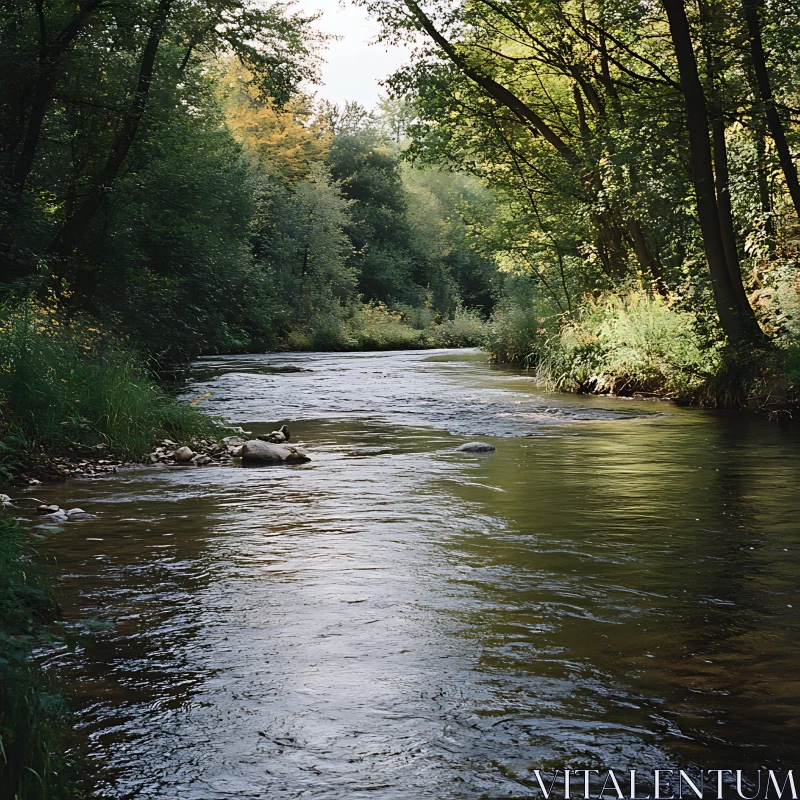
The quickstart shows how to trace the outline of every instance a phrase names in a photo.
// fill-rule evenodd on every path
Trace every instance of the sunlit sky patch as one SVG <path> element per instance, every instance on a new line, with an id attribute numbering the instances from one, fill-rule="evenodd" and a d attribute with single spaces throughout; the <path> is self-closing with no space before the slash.
<path id="1" fill-rule="evenodd" d="M 374 43 L 379 31 L 379 24 L 361 8 L 357 7 L 347 0 L 296 0 L 295 9 L 304 12 L 322 11 L 323 15 L 317 24 L 320 30 L 339 36 L 339 40 L 330 42 L 325 57 L 326 62 L 322 68 L 323 85 L 313 88 L 318 99 L 324 99 L 339 104 L 349 101 L 356 101 L 369 108 L 373 108 L 381 95 L 386 93 L 380 87 L 379 82 L 408 60 L 409 52 L 406 48 Z"/>

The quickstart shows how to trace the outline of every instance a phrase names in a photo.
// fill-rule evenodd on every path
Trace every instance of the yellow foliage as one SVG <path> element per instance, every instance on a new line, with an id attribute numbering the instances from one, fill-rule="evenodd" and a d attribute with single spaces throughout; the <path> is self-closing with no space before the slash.
<path id="1" fill-rule="evenodd" d="M 314 117 L 310 99 L 304 96 L 293 98 L 285 108 L 279 109 L 268 99 L 260 98 L 250 83 L 251 76 L 240 64 L 232 61 L 225 65 L 225 78 L 222 83 L 226 90 L 224 105 L 227 124 L 239 142 L 265 167 L 292 183 L 307 177 L 313 164 L 324 159 L 331 145 L 330 133 Z"/>

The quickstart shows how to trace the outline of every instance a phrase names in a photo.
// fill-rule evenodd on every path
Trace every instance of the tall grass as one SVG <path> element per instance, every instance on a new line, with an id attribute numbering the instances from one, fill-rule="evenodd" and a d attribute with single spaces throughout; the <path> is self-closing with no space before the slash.
<path id="1" fill-rule="evenodd" d="M 490 352 L 496 361 L 522 365 L 527 367 L 538 364 L 548 337 L 555 329 L 557 322 L 556 318 L 546 310 L 541 308 L 535 299 L 527 295 L 518 296 L 508 295 L 501 300 L 485 328 L 482 339 L 482 346 Z"/>
<path id="2" fill-rule="evenodd" d="M 31 659 L 31 650 L 48 638 L 50 624 L 57 618 L 57 607 L 50 589 L 31 560 L 31 555 L 16 524 L 8 518 L 0 517 L 0 797 L 19 800 L 52 800 L 77 797 L 65 772 L 67 765 L 58 747 L 69 720 L 66 705 L 52 683 Z"/>
<path id="3" fill-rule="evenodd" d="M 172 398 L 156 386 L 137 356 L 117 342 L 112 342 L 88 321 L 66 320 L 53 309 L 28 302 L 0 313 L 0 417 L 6 438 L 12 436 L 31 445 L 63 446 L 80 448 L 103 444 L 120 456 L 134 459 L 144 457 L 156 439 L 166 437 L 179 439 L 212 434 L 213 423 L 205 416 Z"/>
<path id="4" fill-rule="evenodd" d="M 498 360 L 523 365 L 534 370 L 542 383 L 558 390 L 626 395 L 641 393 L 669 397 L 679 401 L 714 407 L 745 408 L 792 416 L 800 405 L 800 343 L 789 333 L 763 351 L 726 346 L 718 335 L 712 339 L 699 333 L 701 327 L 693 314 L 676 307 L 669 299 L 635 289 L 622 293 L 607 292 L 596 298 L 587 296 L 573 313 L 545 316 L 530 298 L 506 297 L 485 328 L 484 345 Z"/>
<path id="5" fill-rule="evenodd" d="M 676 309 L 664 298 L 636 289 L 625 294 L 607 293 L 596 299 L 587 298 L 573 319 L 566 319 L 556 334 L 550 337 L 543 348 L 540 369 L 557 388 L 616 394 L 649 393 L 684 399 L 690 399 L 719 367 L 720 349 L 707 342 L 697 333 L 694 316 Z"/>
<path id="6" fill-rule="evenodd" d="M 694 316 L 673 307 L 666 299 L 640 290 L 632 290 L 626 293 L 606 293 L 596 298 L 588 296 L 572 314 L 548 315 L 534 303 L 510 298 L 501 304 L 488 325 L 484 345 L 501 361 L 523 364 L 535 370 L 542 381 L 556 389 L 587 392 L 620 394 L 649 393 L 689 399 L 717 369 L 720 357 L 719 350 L 705 341 L 697 332 Z"/>

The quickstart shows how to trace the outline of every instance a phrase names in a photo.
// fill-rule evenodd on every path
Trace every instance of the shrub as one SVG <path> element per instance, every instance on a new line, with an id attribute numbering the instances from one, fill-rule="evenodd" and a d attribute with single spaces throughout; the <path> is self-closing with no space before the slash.
<path id="1" fill-rule="evenodd" d="M 285 346 L 291 350 L 354 351 L 478 346 L 483 339 L 484 323 L 477 311 L 458 308 L 452 319 L 434 323 L 434 314 L 430 309 L 407 306 L 394 310 L 380 303 L 355 302 L 350 305 L 318 313 L 310 323 L 286 335 Z"/>
<path id="2" fill-rule="evenodd" d="M 478 312 L 470 309 L 457 308 L 452 319 L 432 327 L 430 334 L 433 345 L 437 347 L 473 347 L 483 344 L 486 324 Z"/>
<path id="3" fill-rule="evenodd" d="M 554 324 L 552 315 L 545 315 L 535 300 L 526 296 L 507 295 L 501 301 L 484 329 L 482 340 L 483 347 L 489 351 L 495 360 L 504 363 L 513 363 L 528 366 L 539 361 L 548 336 L 548 330 Z"/>
<path id="4" fill-rule="evenodd" d="M 795 342 L 784 342 L 779 345 L 773 344 L 765 350 L 745 350 L 729 347 L 722 349 L 717 369 L 698 388 L 693 399 L 701 405 L 727 408 L 742 407 L 780 417 L 785 416 L 794 417 L 800 406 L 800 345 Z"/>
<path id="5" fill-rule="evenodd" d="M 708 346 L 696 332 L 694 316 L 675 309 L 663 298 L 637 289 L 625 294 L 606 293 L 595 299 L 587 298 L 574 319 L 565 322 L 556 335 L 548 338 L 540 357 L 540 371 L 557 387 L 604 393 L 629 394 L 634 392 L 664 394 L 688 400 L 718 367 L 719 350 Z"/>
<path id="6" fill-rule="evenodd" d="M 354 308 L 354 312 L 348 322 L 355 345 L 354 349 L 369 350 L 413 349 L 425 346 L 423 332 L 416 330 L 404 321 L 402 313 L 394 311 L 379 303 L 360 304 Z"/>

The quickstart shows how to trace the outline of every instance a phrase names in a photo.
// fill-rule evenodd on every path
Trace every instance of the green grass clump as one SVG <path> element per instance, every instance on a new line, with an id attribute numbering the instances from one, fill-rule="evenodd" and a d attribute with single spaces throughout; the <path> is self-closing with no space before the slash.
<path id="1" fill-rule="evenodd" d="M 536 303 L 510 298 L 502 303 L 487 326 L 483 344 L 499 361 L 522 364 L 535 370 L 544 383 L 561 390 L 620 394 L 649 393 L 690 400 L 717 369 L 720 361 L 720 349 L 709 345 L 698 333 L 694 316 L 673 307 L 667 299 L 641 290 L 632 290 L 625 293 L 606 293 L 596 298 L 586 297 L 578 309 L 572 313 L 555 315 L 539 308 Z"/>
<path id="2" fill-rule="evenodd" d="M 552 317 L 542 312 L 535 300 L 529 297 L 506 296 L 502 299 L 485 328 L 482 338 L 482 346 L 492 354 L 494 360 L 499 362 L 529 366 L 539 363 L 552 323 Z"/>
<path id="3" fill-rule="evenodd" d="M 381 304 L 364 304 L 355 307 L 348 321 L 348 328 L 357 350 L 393 350 L 422 348 L 426 346 L 424 339 L 424 331 L 415 329 L 406 320 L 401 312 L 394 311 Z"/>
<path id="4" fill-rule="evenodd" d="M 69 724 L 69 715 L 65 702 L 51 681 L 31 659 L 31 651 L 49 638 L 49 627 L 57 618 L 57 607 L 50 588 L 37 569 L 18 527 L 11 519 L 0 517 L 0 797 L 18 800 L 54 800 L 58 798 L 76 798 L 68 776 L 68 765 L 61 754 L 60 741 Z"/>
<path id="5" fill-rule="evenodd" d="M 586 296 L 576 312 L 547 315 L 531 297 L 506 297 L 485 328 L 484 346 L 499 361 L 523 365 L 534 370 L 542 383 L 558 390 L 625 395 L 651 394 L 708 407 L 727 408 L 747 408 L 777 416 L 795 417 L 800 407 L 800 344 L 789 333 L 761 349 L 726 346 L 719 335 L 711 339 L 698 332 L 701 327 L 693 313 L 676 308 L 671 299 L 636 289 L 625 292 L 607 292 L 596 298 Z"/>
<path id="6" fill-rule="evenodd" d="M 701 405 L 720 408 L 746 408 L 780 418 L 798 419 L 800 410 L 800 345 L 796 341 L 778 341 L 770 344 L 767 348 L 758 350 L 727 347 L 721 350 L 718 367 L 697 390 L 693 400 Z"/>
<path id="7" fill-rule="evenodd" d="M 540 371 L 558 388 L 617 394 L 649 393 L 689 400 L 719 367 L 720 350 L 707 344 L 697 332 L 694 317 L 690 314 L 673 308 L 665 298 L 636 289 L 625 294 L 607 293 L 596 299 L 587 299 L 573 318 L 565 320 L 556 334 L 548 338 L 540 359 Z"/>
<path id="8" fill-rule="evenodd" d="M 486 324 L 478 312 L 470 309 L 458 308 L 455 312 L 453 318 L 430 326 L 429 331 L 429 340 L 434 347 L 472 347 L 481 345 L 484 340 L 484 335 Z"/>
<path id="9" fill-rule="evenodd" d="M 138 356 L 117 343 L 109 343 L 109 337 L 87 321 L 64 319 L 55 310 L 30 302 L 0 313 L 0 418 L 5 444 L 16 438 L 17 448 L 34 446 L 84 448 L 102 444 L 121 457 L 136 459 L 144 457 L 156 439 L 167 437 L 179 440 L 213 435 L 214 425 L 206 416 L 171 397 L 155 385 Z"/>

